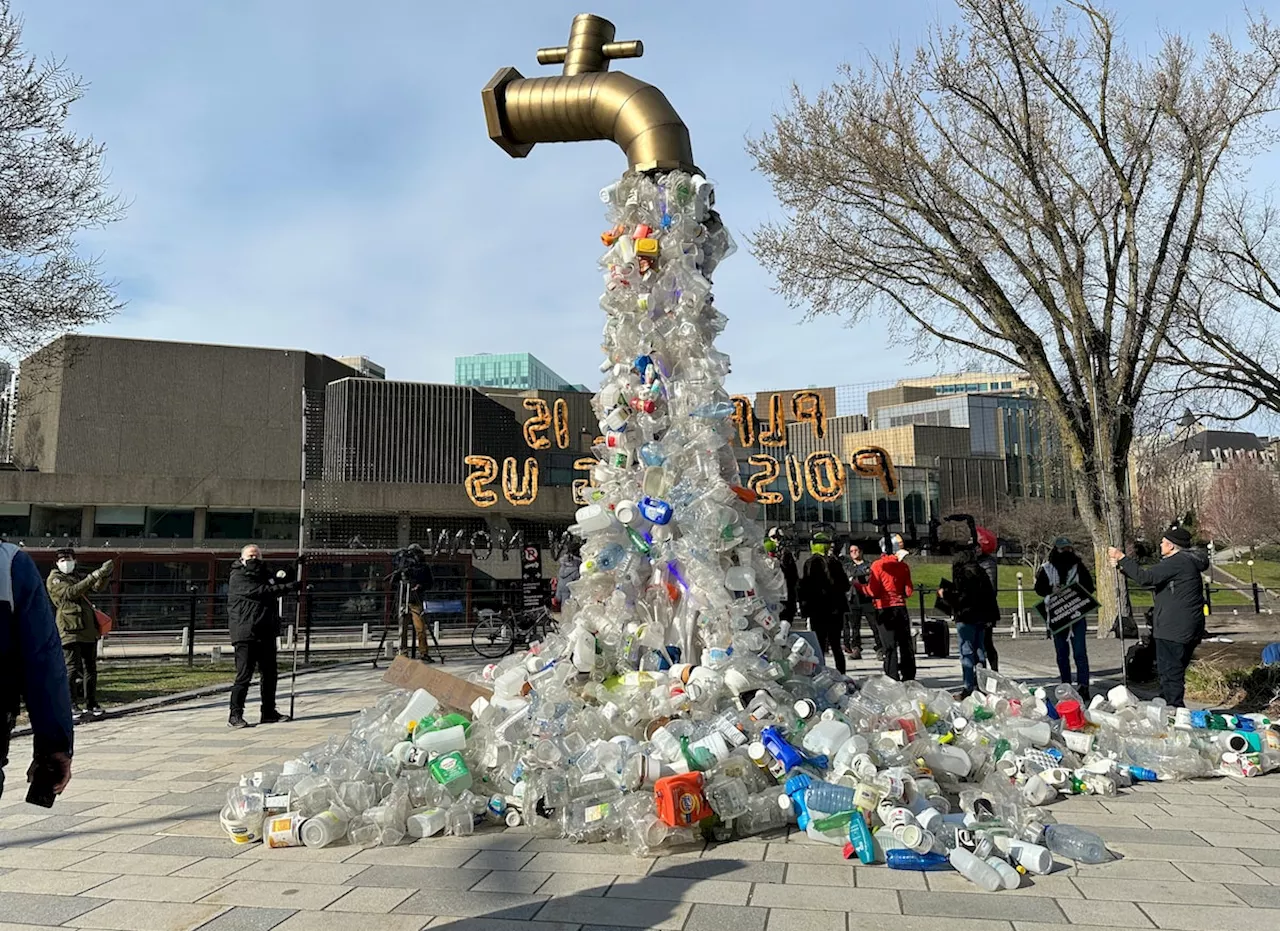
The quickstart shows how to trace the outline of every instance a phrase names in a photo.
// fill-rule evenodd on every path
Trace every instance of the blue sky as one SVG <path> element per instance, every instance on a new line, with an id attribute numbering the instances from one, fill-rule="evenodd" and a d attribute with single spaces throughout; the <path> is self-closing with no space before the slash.
<path id="1" fill-rule="evenodd" d="M 302 348 L 333 355 L 364 354 L 384 364 L 393 379 L 452 381 L 455 354 L 529 350 L 570 380 L 593 384 L 598 378 L 601 282 L 595 266 L 604 221 L 597 191 L 625 169 L 625 157 L 609 142 L 538 146 L 526 160 L 512 160 L 487 138 L 478 91 L 499 66 L 516 66 L 526 77 L 557 72 L 536 64 L 535 48 L 564 44 L 572 16 L 586 7 L 556 1 L 453 4 L 408 0 L 354 4 L 332 0 L 110 0 L 12 0 L 28 52 L 61 57 L 91 85 L 72 115 L 75 127 L 106 142 L 113 185 L 133 203 L 126 220 L 83 241 L 118 282 L 129 307 L 99 331 L 115 335 Z M 765 179 L 753 171 L 742 141 L 766 127 L 794 81 L 811 92 L 834 79 L 838 65 L 919 40 L 929 19 L 952 17 L 951 2 L 906 2 L 639 4 L 601 0 L 589 8 L 617 23 L 619 39 L 644 39 L 645 57 L 615 66 L 661 87 L 691 129 L 695 158 L 717 185 L 717 205 L 741 247 L 717 272 L 716 303 L 731 321 L 719 345 L 734 357 L 733 390 L 872 381 L 939 371 L 939 362 L 890 343 L 880 325 L 847 328 L 833 318 L 809 322 L 770 291 L 771 281 L 745 248 L 746 233 L 777 211 Z M 1123 1 L 1125 36 L 1138 50 L 1156 44 L 1158 27 L 1202 36 L 1212 28 L 1243 29 L 1243 7 L 1233 3 Z"/>

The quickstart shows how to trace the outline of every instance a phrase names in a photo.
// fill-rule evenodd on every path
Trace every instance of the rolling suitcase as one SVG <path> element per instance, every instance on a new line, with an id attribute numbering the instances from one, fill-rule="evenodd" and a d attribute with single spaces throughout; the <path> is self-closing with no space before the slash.
<path id="1" fill-rule="evenodd" d="M 925 655 L 929 657 L 945 658 L 949 656 L 949 629 L 946 621 L 935 618 L 927 618 L 922 622 L 921 637 Z"/>

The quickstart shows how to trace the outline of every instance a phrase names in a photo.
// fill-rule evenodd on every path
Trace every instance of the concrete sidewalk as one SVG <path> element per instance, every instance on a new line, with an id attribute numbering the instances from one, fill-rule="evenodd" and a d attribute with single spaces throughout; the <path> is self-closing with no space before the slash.
<path id="1" fill-rule="evenodd" d="M 577 846 L 515 830 L 366 851 L 343 847 L 314 851 L 235 847 L 222 835 L 216 819 L 226 790 L 244 770 L 289 756 L 348 729 L 349 717 L 385 692 L 378 673 L 366 667 L 309 675 L 292 724 L 228 732 L 222 695 L 79 729 L 74 780 L 51 813 L 22 803 L 22 774 L 31 742 L 15 741 L 8 793 L 0 804 L 0 931 L 58 927 L 137 931 L 418 931 L 428 925 L 470 931 L 575 931 L 580 928 L 658 928 L 688 931 L 850 931 L 870 926 L 879 931 L 1044 931 L 1069 928 L 1280 929 L 1280 777 L 1141 786 L 1115 799 L 1074 798 L 1050 807 L 1056 818 L 1098 830 L 1125 859 L 1097 867 L 1066 867 L 1010 893 L 982 894 L 955 873 L 906 873 L 848 864 L 836 850 L 794 833 L 707 847 L 684 848 L 642 860 L 612 846 Z M 958 684 L 957 660 L 921 660 L 920 678 L 947 688 Z M 854 665 L 861 675 L 875 664 L 865 661 Z M 1004 664 L 1014 676 L 1030 672 Z"/>

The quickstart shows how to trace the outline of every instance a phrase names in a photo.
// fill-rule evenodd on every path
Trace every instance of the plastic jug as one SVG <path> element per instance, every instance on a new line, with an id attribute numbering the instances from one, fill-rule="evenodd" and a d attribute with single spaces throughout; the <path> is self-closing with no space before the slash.
<path id="1" fill-rule="evenodd" d="M 416 735 L 413 742 L 413 746 L 420 750 L 435 754 L 442 754 L 465 749 L 466 741 L 466 730 L 460 725 L 442 729 L 422 732 Z"/>
<path id="2" fill-rule="evenodd" d="M 439 783 L 455 798 L 471 788 L 473 784 L 473 777 L 465 761 L 459 752 L 454 751 L 435 758 L 428 766 L 434 779 Z"/>
<path id="3" fill-rule="evenodd" d="M 444 831 L 447 821 L 447 813 L 445 809 L 439 808 L 434 808 L 411 815 L 407 820 L 407 833 L 412 837 L 419 839 L 436 835 Z"/>
<path id="4" fill-rule="evenodd" d="M 439 705 L 438 700 L 424 689 L 417 689 L 411 697 L 407 706 L 395 719 L 396 725 L 406 731 L 411 723 L 433 716 Z"/>
<path id="5" fill-rule="evenodd" d="M 821 721 L 807 730 L 801 740 L 802 748 L 812 755 L 831 757 L 849 741 L 851 731 L 848 725 L 841 721 L 835 719 Z"/>
<path id="6" fill-rule="evenodd" d="M 654 789 L 654 798 L 659 819 L 670 827 L 689 827 L 712 815 L 712 811 L 703 791 L 704 779 L 701 773 L 693 772 L 664 777 L 656 781 Z"/>
<path id="7" fill-rule="evenodd" d="M 583 535 L 607 529 L 613 524 L 615 519 L 611 510 L 607 506 L 597 503 L 584 506 L 578 509 L 575 515 L 578 535 Z"/>

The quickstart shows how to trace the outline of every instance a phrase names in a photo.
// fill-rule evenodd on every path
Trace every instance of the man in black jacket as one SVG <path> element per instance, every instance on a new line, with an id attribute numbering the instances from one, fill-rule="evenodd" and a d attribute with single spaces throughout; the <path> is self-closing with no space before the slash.
<path id="1" fill-rule="evenodd" d="M 1144 568 L 1117 548 L 1111 547 L 1108 554 L 1125 577 L 1154 590 L 1153 635 L 1162 696 L 1170 707 L 1184 706 L 1185 673 L 1197 646 L 1205 634 L 1203 573 L 1210 563 L 1204 553 L 1191 549 L 1192 541 L 1188 530 L 1175 526 L 1166 531 L 1161 541 L 1161 561 L 1153 567 Z"/>
<path id="2" fill-rule="evenodd" d="M 269 724 L 290 720 L 276 710 L 277 662 L 277 644 L 280 628 L 277 598 L 298 588 L 296 581 L 276 581 L 264 566 L 258 546 L 250 544 L 242 549 L 241 559 L 232 565 L 228 589 L 228 614 L 231 640 L 234 646 L 237 672 L 230 698 L 229 728 L 242 728 L 250 726 L 244 718 L 244 709 L 254 670 L 258 669 L 262 710 L 260 723 Z"/>

